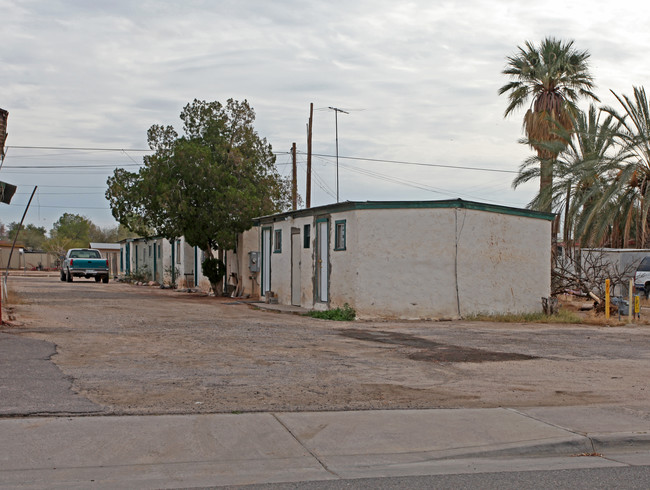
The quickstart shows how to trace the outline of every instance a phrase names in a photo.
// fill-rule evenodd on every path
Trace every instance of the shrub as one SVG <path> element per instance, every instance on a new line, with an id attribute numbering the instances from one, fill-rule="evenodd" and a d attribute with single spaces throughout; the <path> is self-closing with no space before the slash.
<path id="1" fill-rule="evenodd" d="M 225 276 L 226 272 L 225 264 L 219 258 L 207 257 L 202 263 L 202 271 L 204 276 L 207 277 L 211 285 L 213 292 L 217 295 L 221 294 L 223 277 Z"/>
<path id="2" fill-rule="evenodd" d="M 324 311 L 313 311 L 308 313 L 308 316 L 315 318 L 338 321 L 354 321 L 356 317 L 356 311 L 346 302 L 342 308 L 336 308 Z"/>
<path id="3" fill-rule="evenodd" d="M 149 280 L 150 276 L 147 265 L 145 264 L 133 271 L 126 275 L 126 280 L 129 282 L 146 282 Z"/>

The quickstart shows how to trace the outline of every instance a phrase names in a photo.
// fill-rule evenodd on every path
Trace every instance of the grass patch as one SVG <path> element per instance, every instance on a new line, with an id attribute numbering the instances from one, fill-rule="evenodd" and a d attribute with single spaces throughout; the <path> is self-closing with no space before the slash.
<path id="1" fill-rule="evenodd" d="M 324 311 L 312 311 L 306 314 L 313 318 L 323 319 L 337 321 L 354 321 L 356 317 L 356 311 L 346 302 L 342 308 L 337 308 Z"/>
<path id="2" fill-rule="evenodd" d="M 561 309 L 556 315 L 547 315 L 542 312 L 534 313 L 506 314 L 483 314 L 471 315 L 463 319 L 470 321 L 484 321 L 510 323 L 576 323 L 578 324 L 583 323 L 583 318 L 573 312 Z"/>

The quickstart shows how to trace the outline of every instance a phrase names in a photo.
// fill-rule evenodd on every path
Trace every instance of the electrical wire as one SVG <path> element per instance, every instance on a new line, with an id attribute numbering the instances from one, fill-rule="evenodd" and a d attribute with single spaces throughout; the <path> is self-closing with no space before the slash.
<path id="1" fill-rule="evenodd" d="M 343 159 L 372 162 L 381 163 L 388 163 L 408 165 L 431 167 L 455 169 L 456 170 L 468 170 L 492 172 L 518 174 L 518 171 L 513 170 L 495 169 L 484 167 L 478 167 L 460 166 L 440 164 L 416 162 L 393 160 L 371 158 L 359 157 L 343 156 L 339 155 L 338 158 Z M 312 153 L 312 157 L 317 156 L 331 158 L 336 158 L 336 155 L 320 154 Z M 300 152 L 301 154 L 305 154 L 304 152 Z"/>

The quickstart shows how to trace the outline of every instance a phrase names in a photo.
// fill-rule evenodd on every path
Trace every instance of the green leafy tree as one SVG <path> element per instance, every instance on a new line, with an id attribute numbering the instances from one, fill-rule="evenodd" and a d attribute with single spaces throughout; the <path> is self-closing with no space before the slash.
<path id="1" fill-rule="evenodd" d="M 231 249 L 235 247 L 236 234 L 252 227 L 252 218 L 288 209 L 290 202 L 290 183 L 277 172 L 271 145 L 257 134 L 253 126 L 255 114 L 247 101 L 239 102 L 229 98 L 226 104 L 196 100 L 186 105 L 180 115 L 183 125 L 184 136 L 179 136 L 173 127 L 154 125 L 148 131 L 148 143 L 154 154 L 144 157 L 144 167 L 137 173 L 117 168 L 107 182 L 108 188 L 106 195 L 116 220 L 138 234 L 145 236 L 159 235 L 171 240 L 183 236 L 190 245 L 199 247 L 212 257 L 212 248 Z"/>
<path id="2" fill-rule="evenodd" d="M 80 247 L 87 247 L 90 241 L 90 233 L 93 226 L 92 222 L 87 218 L 77 214 L 65 213 L 54 223 L 50 233 L 51 238 L 67 239 L 72 243 L 71 248 Z"/>
<path id="3" fill-rule="evenodd" d="M 28 224 L 23 226 L 18 234 L 18 238 L 17 241 L 21 242 L 26 248 L 34 250 L 39 250 L 43 248 L 43 245 L 46 240 L 46 229 L 32 224 Z M 7 234 L 9 240 L 13 241 L 16 236 L 20 223 L 16 222 L 12 222 L 9 226 L 9 229 Z"/>
<path id="4" fill-rule="evenodd" d="M 529 103 L 529 107 L 524 116 L 523 126 L 529 143 L 537 152 L 540 164 L 540 210 L 552 212 L 550 192 L 553 180 L 553 166 L 558 154 L 557 148 L 552 150 L 540 143 L 555 141 L 566 144 L 554 130 L 555 122 L 568 130 L 572 130 L 572 122 L 578 114 L 577 101 L 583 97 L 597 101 L 598 97 L 592 92 L 594 85 L 589 69 L 588 62 L 590 55 L 587 51 L 578 51 L 573 47 L 574 41 L 566 42 L 550 37 L 545 39 L 537 46 L 527 41 L 523 47 L 518 47 L 518 53 L 507 58 L 507 67 L 502 73 L 509 77 L 511 81 L 499 89 L 499 95 L 508 94 L 509 102 L 504 114 L 504 118 Z"/>
<path id="5" fill-rule="evenodd" d="M 71 248 L 78 248 L 79 246 L 77 242 L 73 239 L 62 236 L 54 236 L 46 240 L 43 245 L 44 250 L 57 256 L 57 257 L 62 258 L 66 255 L 67 250 Z"/>

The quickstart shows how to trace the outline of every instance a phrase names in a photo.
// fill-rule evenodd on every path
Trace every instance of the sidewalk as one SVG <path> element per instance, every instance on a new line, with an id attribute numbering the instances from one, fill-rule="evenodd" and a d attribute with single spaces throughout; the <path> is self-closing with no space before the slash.
<path id="1" fill-rule="evenodd" d="M 218 414 L 204 415 L 45 417 L 0 419 L 0 487 L 29 488 L 165 488 L 397 476 L 535 469 L 559 469 L 648 464 L 650 445 L 650 410 L 616 407 L 558 407 L 517 410 L 504 408 L 292 413 Z M 615 454 L 616 458 L 596 457 L 594 453 Z"/>

